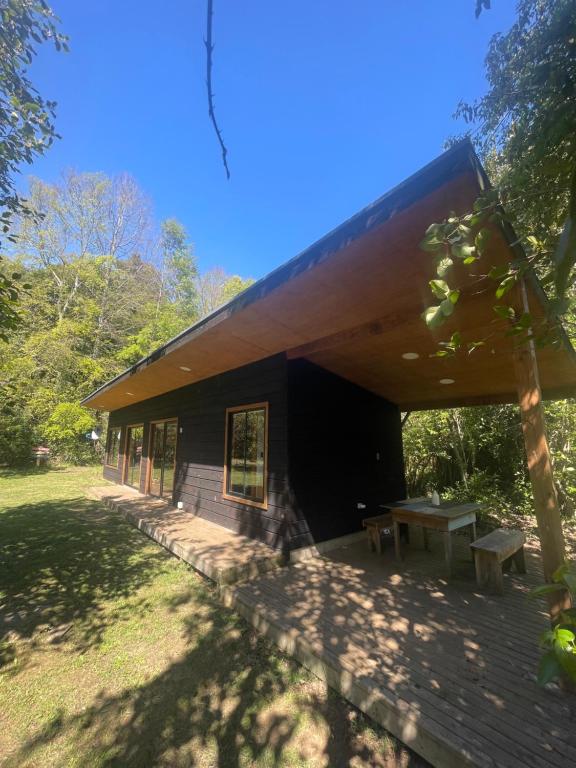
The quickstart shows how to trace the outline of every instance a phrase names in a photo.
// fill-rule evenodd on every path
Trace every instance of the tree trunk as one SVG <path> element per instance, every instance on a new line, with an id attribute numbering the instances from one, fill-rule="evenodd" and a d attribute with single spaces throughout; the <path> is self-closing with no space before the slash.
<path id="1" fill-rule="evenodd" d="M 524 440 L 537 520 L 545 581 L 550 582 L 552 574 L 565 560 L 565 544 L 548 443 L 546 435 L 537 362 L 533 340 L 529 340 L 516 348 L 513 355 Z M 567 593 L 559 592 L 549 596 L 549 607 L 552 623 L 556 620 L 559 612 L 570 607 L 569 597 Z M 525 308 L 527 302 L 525 288 L 522 284 L 523 302 Z"/>

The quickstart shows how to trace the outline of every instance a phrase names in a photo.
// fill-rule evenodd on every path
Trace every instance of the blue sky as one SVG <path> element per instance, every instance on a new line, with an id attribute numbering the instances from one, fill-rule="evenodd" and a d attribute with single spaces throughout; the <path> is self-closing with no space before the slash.
<path id="1" fill-rule="evenodd" d="M 214 84 L 217 114 L 230 152 L 231 181 L 226 181 L 218 147 L 207 116 L 205 85 L 205 0 L 167 0 L 162 5 L 148 0 L 100 0 L 96 3 L 51 0 L 71 43 L 69 55 L 42 52 L 31 73 L 43 96 L 58 100 L 57 127 L 63 138 L 30 169 L 33 174 L 51 182 L 67 167 L 83 171 L 130 172 L 152 200 L 157 218 L 176 217 L 188 228 L 201 268 L 219 265 L 234 273 L 259 277 L 295 254 L 440 153 L 445 139 L 462 130 L 451 117 L 460 98 L 472 99 L 485 91 L 483 62 L 492 33 L 507 30 L 515 17 L 513 0 L 495 0 L 493 10 L 474 20 L 474 0 L 338 0 L 290 0 L 286 2 L 215 0 L 215 55 Z"/>

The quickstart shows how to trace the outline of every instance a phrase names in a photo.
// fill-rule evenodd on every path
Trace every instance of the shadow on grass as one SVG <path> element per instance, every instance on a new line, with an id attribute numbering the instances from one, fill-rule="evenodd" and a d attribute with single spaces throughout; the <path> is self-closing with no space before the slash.
<path id="1" fill-rule="evenodd" d="M 16 768 L 41 755 L 44 749 L 57 747 L 61 764 L 66 764 L 68 744 L 76 759 L 100 768 L 166 766 L 200 766 L 226 768 L 247 768 L 256 764 L 282 766 L 311 765 L 347 766 L 352 764 L 378 766 L 424 766 L 424 762 L 404 750 L 398 762 L 394 746 L 385 739 L 386 756 L 362 741 L 362 730 L 369 727 L 363 716 L 345 705 L 337 696 L 307 689 L 309 677 L 297 664 L 285 658 L 251 630 L 244 621 L 218 604 L 213 589 L 201 585 L 198 589 L 185 593 L 171 605 L 175 610 L 185 602 L 189 603 L 184 621 L 188 650 L 166 669 L 146 684 L 126 689 L 116 695 L 98 694 L 89 708 L 78 714 L 57 713 L 38 735 L 27 743 L 5 763 L 6 768 Z M 288 692 L 292 698 L 286 703 L 281 697 Z"/>
<path id="2" fill-rule="evenodd" d="M 50 633 L 50 642 L 60 642 L 74 623 L 74 639 L 84 648 L 99 643 L 108 620 L 104 610 L 104 601 L 128 596 L 150 581 L 158 571 L 159 561 L 167 558 L 163 550 L 145 552 L 148 540 L 98 503 L 82 498 L 20 505 L 3 511 L 0 517 L 0 650 L 0 665 L 10 659 L 8 637 L 32 638 L 39 629 Z"/>

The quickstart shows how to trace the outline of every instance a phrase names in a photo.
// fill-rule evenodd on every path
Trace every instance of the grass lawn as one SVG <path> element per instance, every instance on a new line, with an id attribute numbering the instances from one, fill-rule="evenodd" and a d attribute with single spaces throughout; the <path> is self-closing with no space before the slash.
<path id="1" fill-rule="evenodd" d="M 408 766 L 420 768 L 425 764 L 298 665 L 252 631 L 245 622 L 219 604 L 214 587 L 116 515 L 82 495 L 87 485 L 102 484 L 99 468 L 71 468 L 58 470 L 0 471 L 0 765 L 12 768 L 56 766 L 199 766 Z"/>

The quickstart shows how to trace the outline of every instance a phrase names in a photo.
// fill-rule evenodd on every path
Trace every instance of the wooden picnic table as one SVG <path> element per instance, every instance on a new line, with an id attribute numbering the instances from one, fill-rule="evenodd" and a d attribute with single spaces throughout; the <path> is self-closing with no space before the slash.
<path id="1" fill-rule="evenodd" d="M 427 497 L 416 497 L 418 498 L 406 499 L 379 505 L 379 508 L 387 511 L 379 515 L 366 518 L 362 521 L 363 526 L 367 531 L 369 544 L 372 551 L 376 551 L 378 554 L 382 554 L 382 542 L 381 535 L 382 531 L 388 529 L 392 531 L 393 527 L 392 510 L 395 506 L 418 503 L 427 500 Z"/>
<path id="2" fill-rule="evenodd" d="M 476 512 L 482 508 L 478 503 L 457 504 L 446 502 L 434 507 L 428 499 L 407 503 L 403 502 L 392 508 L 392 518 L 396 557 L 401 560 L 400 535 L 400 527 L 402 523 L 422 527 L 425 548 L 428 549 L 427 530 L 436 530 L 443 533 L 446 564 L 449 574 L 453 569 L 452 542 L 451 535 L 454 530 L 468 526 L 471 534 L 471 541 L 476 540 Z"/>

